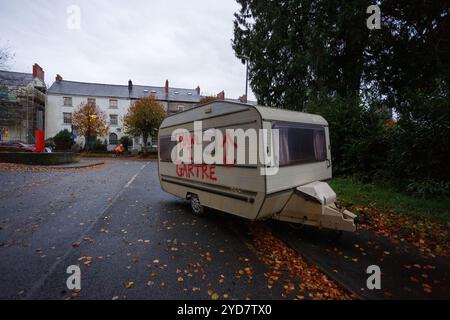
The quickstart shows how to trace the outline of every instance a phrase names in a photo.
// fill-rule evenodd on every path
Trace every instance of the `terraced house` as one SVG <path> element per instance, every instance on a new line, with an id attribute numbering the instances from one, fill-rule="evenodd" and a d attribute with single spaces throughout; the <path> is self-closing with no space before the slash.
<path id="1" fill-rule="evenodd" d="M 54 84 L 47 90 L 47 101 L 45 121 L 46 134 L 46 138 L 54 137 L 59 131 L 66 129 L 72 132 L 79 143 L 84 145 L 84 139 L 77 136 L 76 128 L 72 128 L 72 115 L 79 105 L 89 102 L 97 105 L 106 115 L 109 126 L 109 132 L 105 138 L 109 150 L 113 150 L 118 143 L 121 137 L 125 135 L 123 124 L 123 118 L 134 101 L 140 98 L 152 95 L 158 100 L 169 115 L 192 108 L 200 101 L 201 98 L 199 86 L 195 89 L 175 88 L 170 88 L 168 79 L 163 87 L 152 86 L 134 85 L 131 80 L 125 85 L 119 85 L 79 82 L 65 80 L 59 75 L 57 75 Z M 142 148 L 142 137 L 133 137 L 133 150 L 139 150 Z M 149 139 L 149 146 L 154 143 Z"/>

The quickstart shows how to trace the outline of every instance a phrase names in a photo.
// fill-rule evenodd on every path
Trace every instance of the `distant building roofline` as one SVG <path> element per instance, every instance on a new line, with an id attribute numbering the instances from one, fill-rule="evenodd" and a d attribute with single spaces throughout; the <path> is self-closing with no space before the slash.
<path id="1" fill-rule="evenodd" d="M 67 80 L 63 80 L 61 76 L 59 76 L 59 80 L 55 81 L 49 89 L 47 94 L 54 95 L 70 95 L 81 96 L 106 97 L 128 99 L 137 99 L 141 97 L 149 96 L 153 95 L 159 101 L 179 102 L 192 103 L 198 103 L 202 97 L 198 93 L 197 88 L 185 88 L 171 87 L 159 86 L 137 85 L 133 84 L 131 80 L 126 84 L 111 84 L 91 82 L 84 82 Z"/>

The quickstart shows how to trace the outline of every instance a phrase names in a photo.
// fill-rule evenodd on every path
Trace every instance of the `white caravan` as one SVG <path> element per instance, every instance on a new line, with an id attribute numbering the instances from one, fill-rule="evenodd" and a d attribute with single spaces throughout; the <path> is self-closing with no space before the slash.
<path id="1" fill-rule="evenodd" d="M 217 101 L 170 116 L 163 121 L 159 131 L 159 178 L 163 190 L 176 196 L 190 200 L 194 214 L 203 214 L 204 208 L 212 208 L 252 220 L 273 219 L 343 231 L 355 232 L 355 215 L 348 211 L 340 208 L 335 204 L 336 194 L 325 181 L 332 178 L 331 152 L 328 123 L 323 117 L 311 114 L 223 101 Z M 259 132 L 262 128 L 272 132 L 276 129 L 279 134 L 279 139 L 269 139 L 266 151 L 280 149 L 275 162 L 269 165 L 260 162 L 230 165 L 197 163 L 181 163 L 173 161 L 173 152 L 179 141 L 173 141 L 172 136 L 176 129 L 183 129 L 193 134 L 195 129 L 194 122 L 202 121 L 202 130 L 214 129 L 222 131 L 226 137 L 226 129 L 254 129 Z M 266 170 L 274 169 L 268 166 L 275 167 L 276 174 L 261 174 Z M 246 155 L 248 160 L 250 147 L 246 144 Z"/>

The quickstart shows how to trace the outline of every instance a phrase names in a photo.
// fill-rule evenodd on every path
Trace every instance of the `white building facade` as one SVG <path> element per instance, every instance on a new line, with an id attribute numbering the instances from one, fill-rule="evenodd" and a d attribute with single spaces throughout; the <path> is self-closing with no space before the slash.
<path id="1" fill-rule="evenodd" d="M 164 87 L 145 86 L 135 85 L 130 80 L 128 85 L 115 85 L 65 81 L 58 75 L 56 80 L 47 92 L 47 98 L 45 120 L 45 133 L 46 139 L 53 137 L 61 131 L 66 129 L 74 134 L 77 143 L 84 146 L 84 138 L 77 136 L 76 128 L 72 127 L 72 114 L 77 110 L 79 106 L 88 103 L 94 103 L 105 113 L 110 132 L 104 137 L 98 137 L 107 143 L 107 150 L 114 150 L 122 137 L 126 135 L 123 125 L 123 119 L 133 102 L 140 98 L 152 95 L 158 100 L 168 115 L 195 107 L 201 99 L 200 88 L 192 89 L 170 88 L 167 80 Z M 133 141 L 132 149 L 140 151 L 142 147 L 142 137 L 131 137 Z M 149 146 L 152 147 L 152 142 L 149 138 Z"/>

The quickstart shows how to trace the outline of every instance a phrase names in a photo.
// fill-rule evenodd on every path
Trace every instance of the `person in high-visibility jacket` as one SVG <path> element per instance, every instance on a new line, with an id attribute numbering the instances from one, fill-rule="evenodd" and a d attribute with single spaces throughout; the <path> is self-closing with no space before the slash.
<path id="1" fill-rule="evenodd" d="M 120 156 L 123 152 L 123 147 L 124 146 L 120 145 L 116 147 L 115 150 L 117 154 L 117 156 Z"/>

